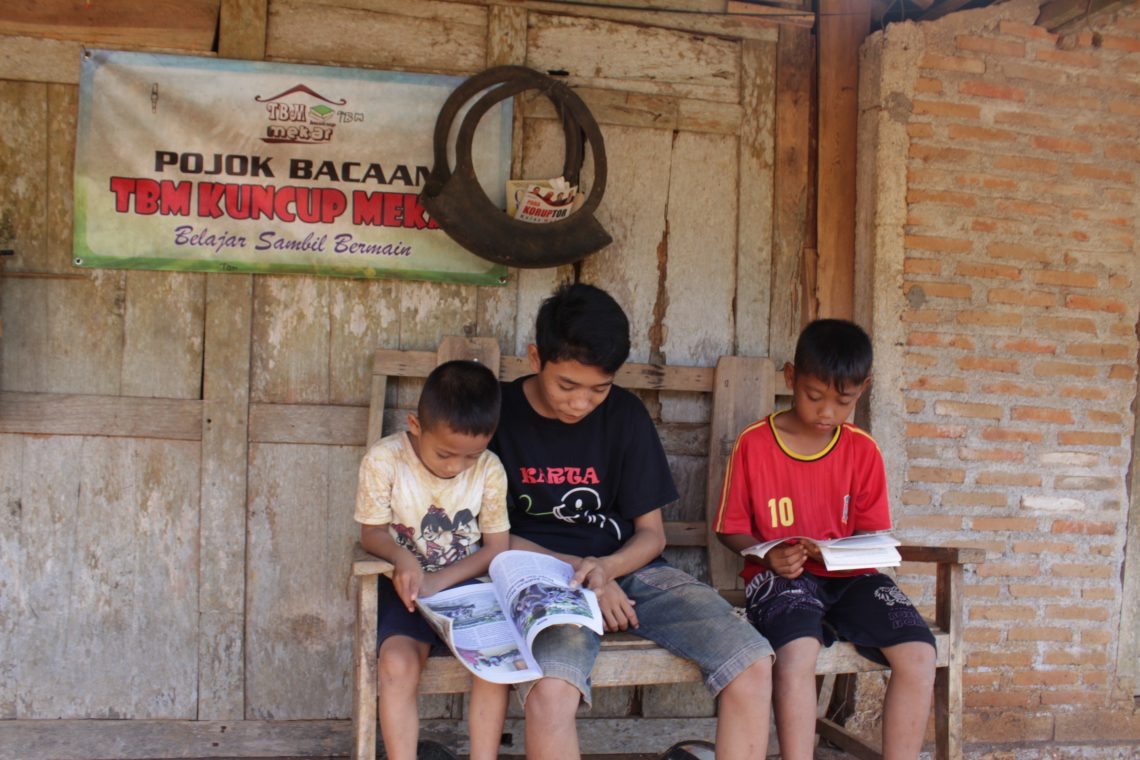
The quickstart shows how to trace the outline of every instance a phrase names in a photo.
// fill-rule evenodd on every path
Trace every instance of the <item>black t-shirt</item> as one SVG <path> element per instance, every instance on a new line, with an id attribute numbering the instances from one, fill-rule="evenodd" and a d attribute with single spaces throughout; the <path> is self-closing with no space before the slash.
<path id="1" fill-rule="evenodd" d="M 676 500 L 678 496 L 658 434 L 643 404 L 634 394 L 620 387 L 612 387 L 605 401 L 578 423 L 569 424 L 539 415 L 525 398 L 522 378 L 503 385 L 501 421 L 490 445 L 506 469 L 511 532 L 551 550 L 578 556 L 607 556 L 622 546 L 633 534 L 633 519 Z"/>

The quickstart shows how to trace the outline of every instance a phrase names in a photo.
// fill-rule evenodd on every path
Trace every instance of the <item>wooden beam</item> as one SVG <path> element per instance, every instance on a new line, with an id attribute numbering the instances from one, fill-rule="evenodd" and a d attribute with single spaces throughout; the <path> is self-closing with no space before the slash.
<path id="1" fill-rule="evenodd" d="M 678 742 L 697 739 L 711 742 L 715 739 L 716 717 L 678 718 L 607 718 L 581 717 L 576 720 L 581 754 L 587 757 L 598 755 L 617 757 L 656 757 Z M 428 719 L 421 721 L 421 736 L 437 740 L 454 749 L 463 757 L 470 751 L 467 742 L 468 731 L 466 723 L 463 719 Z M 507 718 L 503 728 L 504 742 L 499 748 L 500 757 L 522 758 L 524 754 L 525 719 L 521 718 Z M 778 749 L 773 731 L 768 754 L 775 754 Z"/>
<path id="2" fill-rule="evenodd" d="M 322 404 L 294 404 L 254 403 L 249 406 L 249 427 L 248 438 L 251 443 L 273 443 L 348 446 L 363 446 L 366 441 L 369 410 L 365 407 Z"/>
<path id="3" fill-rule="evenodd" d="M 575 87 L 574 91 L 582 98 L 599 124 L 607 124 L 674 131 L 679 130 L 720 134 L 737 135 L 741 128 L 742 110 L 740 105 L 671 95 L 640 93 L 589 87 Z M 522 97 L 521 110 L 526 118 L 559 119 L 554 106 L 548 99 L 538 94 L 527 94 Z"/>
<path id="4" fill-rule="evenodd" d="M 0 79 L 18 81 L 45 82 L 77 85 L 79 80 L 82 45 L 79 41 L 65 41 L 41 38 L 13 36 L 0 37 Z"/>
<path id="5" fill-rule="evenodd" d="M 983 564 L 987 558 L 985 549 L 971 548 L 919 546 L 900 546 L 898 549 L 903 560 L 907 562 L 929 562 L 959 564 Z"/>
<path id="6" fill-rule="evenodd" d="M 950 661 L 944 666 L 936 669 L 934 706 L 935 716 L 935 737 L 937 757 L 949 760 L 961 760 L 963 756 L 962 710 L 963 702 L 963 690 L 962 675 L 964 655 L 962 650 L 963 638 L 961 628 L 963 604 L 962 589 L 964 582 L 963 565 L 941 562 L 937 567 L 936 594 L 936 624 L 943 630 L 948 632 Z"/>
<path id="7" fill-rule="evenodd" d="M 237 720 L 244 716 L 244 652 L 245 528 L 247 477 L 250 356 L 250 339 L 252 319 L 252 276 L 237 274 L 207 274 L 206 279 L 206 306 L 203 378 L 202 448 L 201 523 L 199 554 L 199 718 Z"/>
<path id="8" fill-rule="evenodd" d="M 0 392 L 0 433 L 10 434 L 102 436 L 196 441 L 201 439 L 201 402 L 196 400 L 42 393 Z"/>
<path id="9" fill-rule="evenodd" d="M 355 576 L 356 596 L 353 659 L 353 725 L 352 760 L 360 760 L 375 755 L 378 705 L 377 699 L 378 679 L 378 649 L 377 638 L 378 616 L 378 575 L 369 574 Z M 390 564 L 388 568 L 378 568 L 377 572 L 386 572 L 392 568 Z M 354 575 L 357 566 L 360 562 L 354 562 Z M 357 546 L 358 556 L 363 550 Z"/>
<path id="10" fill-rule="evenodd" d="M 805 240 L 807 229 L 811 136 L 812 84 L 815 59 L 813 37 L 807 30 L 783 27 L 777 45 L 775 152 L 771 283 L 771 307 L 769 325 L 769 355 L 778 367 L 792 358 L 795 342 L 801 329 L 809 295 L 805 290 Z M 784 388 L 781 381 L 775 387 Z"/>
<path id="11" fill-rule="evenodd" d="M 670 29 L 692 33 L 711 35 L 728 38 L 774 40 L 774 29 L 782 26 L 794 26 L 811 29 L 815 22 L 814 14 L 774 8 L 765 16 L 697 13 L 606 7 L 587 3 L 529 0 L 522 4 L 529 10 L 566 16 L 575 16 Z"/>
<path id="12" fill-rule="evenodd" d="M 777 21 L 781 19 L 787 19 L 794 25 L 809 26 L 805 17 L 811 15 L 805 12 L 802 5 L 792 0 L 782 4 L 773 4 L 750 2 L 742 2 L 730 0 L 726 6 L 726 15 L 733 15 L 766 18 Z"/>
<path id="13" fill-rule="evenodd" d="M 1041 5 L 1035 24 L 1055 33 L 1063 33 L 1071 30 L 1077 25 L 1086 23 L 1091 18 L 1109 13 L 1136 2 L 1136 0 L 1054 0 Z"/>
<path id="14" fill-rule="evenodd" d="M 716 368 L 708 367 L 662 366 L 652 364 L 628 363 L 620 368 L 615 378 L 618 385 L 630 389 L 711 392 Z M 373 376 L 425 377 L 435 365 L 436 352 L 392 349 L 380 349 L 375 354 Z M 501 380 L 510 381 L 531 373 L 526 357 L 502 356 L 499 376 Z M 778 367 L 773 369 L 773 380 L 777 396 L 788 394 L 782 379 L 782 371 Z"/>
<path id="15" fill-rule="evenodd" d="M 199 617 L 198 660 L 199 666 L 198 717 L 202 720 L 242 720 L 245 716 L 245 679 L 246 506 L 248 478 L 248 444 L 253 285 L 252 275 L 211 273 L 206 275 L 206 310 L 204 328 L 202 442 L 201 523 L 199 542 Z M 218 31 L 218 49 L 223 57 L 256 60 L 264 58 L 267 0 L 223 0 Z"/>
<path id="16" fill-rule="evenodd" d="M 262 60 L 265 56 L 268 9 L 268 0 L 222 0 L 220 14 L 218 44 L 218 56 L 225 58 L 233 58 L 253 60 Z"/>
<path id="17" fill-rule="evenodd" d="M 13 255 L 11 244 L 6 238 L 0 241 L 0 282 L 3 279 L 5 266 L 7 258 Z M 3 356 L 2 346 L 3 334 L 3 323 L 0 319 L 0 357 Z M 0 314 L 2 314 L 2 308 L 0 308 Z M 0 290 L 0 295 L 2 295 L 2 290 Z"/>
<path id="18" fill-rule="evenodd" d="M 705 521 L 695 522 L 665 521 L 665 528 L 667 546 L 691 546 L 702 547 L 708 545 L 708 538 Z"/>
<path id="19" fill-rule="evenodd" d="M 745 40 L 741 45 L 741 118 L 738 147 L 737 203 L 738 207 L 737 242 L 737 268 L 735 302 L 735 354 L 765 357 L 770 352 L 768 323 L 771 307 L 772 224 L 773 218 L 775 113 L 772 106 L 775 96 L 776 44 Z"/>
<path id="20" fill-rule="evenodd" d="M 503 285 L 477 287 L 476 292 L 477 304 L 476 330 L 477 334 L 496 338 L 502 347 L 513 347 L 516 343 L 518 320 L 518 303 L 519 277 L 512 271 Z M 526 65 L 528 29 L 528 13 L 525 8 L 498 5 L 488 7 L 487 23 L 486 66 Z M 514 97 L 513 104 L 511 134 L 511 152 L 510 177 L 523 177 L 523 148 L 525 140 L 524 126 L 523 97 Z"/>
<path id="21" fill-rule="evenodd" d="M 631 389 L 664 389 L 682 391 L 707 392 L 711 390 L 714 372 L 712 368 L 696 367 L 665 367 L 660 365 L 627 363 L 619 369 L 615 379 L 618 385 Z M 532 373 L 528 360 L 523 357 L 503 357 L 500 373 L 501 379 L 508 381 Z"/>
<path id="22" fill-rule="evenodd" d="M 918 16 L 917 20 L 927 21 L 937 19 L 956 11 L 968 4 L 972 0 L 942 0 L 942 2 L 935 3 L 922 14 Z"/>
<path id="23" fill-rule="evenodd" d="M 130 48 L 152 48 L 158 45 L 168 49 L 203 51 L 212 50 L 218 23 L 220 0 L 117 0 L 113 2 L 77 2 L 73 0 L 36 0 L 36 2 L 6 2 L 0 12 L 0 35 L 16 35 L 80 41 L 90 44 Z"/>
<path id="24" fill-rule="evenodd" d="M 859 48 L 870 27 L 870 0 L 821 0 L 818 36 L 818 98 L 817 255 L 816 285 L 817 317 L 853 318 L 854 287 L 857 106 Z"/>
<path id="25" fill-rule="evenodd" d="M 877 745 L 866 741 L 856 734 L 830 720 L 824 718 L 816 720 L 816 729 L 818 734 L 847 753 L 861 760 L 881 760 L 882 754 Z"/>
<path id="26" fill-rule="evenodd" d="M 715 536 L 714 522 L 719 505 L 727 465 L 738 435 L 746 426 L 772 412 L 775 378 L 770 361 L 764 358 L 724 356 L 718 360 L 715 376 L 716 391 L 711 412 L 706 497 L 706 525 L 710 584 L 717 589 L 730 589 L 740 585 L 741 557 L 723 545 Z"/>
<path id="27" fill-rule="evenodd" d="M 589 0 L 588 4 L 598 6 L 617 6 L 627 8 L 643 8 L 647 10 L 667 10 L 706 13 L 720 13 L 725 11 L 725 0 Z"/>
<path id="28" fill-rule="evenodd" d="M 805 19 L 801 17 L 812 15 L 805 12 L 802 5 L 791 1 L 782 5 L 761 3 L 731 1 L 727 3 L 726 11 L 728 15 L 736 15 L 767 18 L 773 20 L 787 19 L 794 25 L 808 26 Z"/>
<path id="29" fill-rule="evenodd" d="M 350 741 L 350 722 L 345 720 L 277 721 L 236 720 L 230 721 L 186 720 L 11 720 L 0 721 L 0 757 L 24 760 L 89 760 L 97 758 L 115 758 L 119 760 L 142 760 L 151 758 L 284 757 L 323 757 L 347 754 Z"/>

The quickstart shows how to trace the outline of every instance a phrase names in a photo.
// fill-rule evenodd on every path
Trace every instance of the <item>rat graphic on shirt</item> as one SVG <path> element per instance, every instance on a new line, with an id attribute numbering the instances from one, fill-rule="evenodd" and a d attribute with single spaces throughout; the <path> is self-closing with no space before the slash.
<path id="1" fill-rule="evenodd" d="M 602 530 L 611 529 L 619 541 L 623 538 L 620 526 L 613 519 L 606 516 L 601 512 L 601 497 L 593 488 L 579 487 L 566 492 L 561 498 L 561 502 L 549 512 L 533 512 L 533 501 L 529 495 L 523 494 L 519 501 L 525 501 L 524 511 L 533 516 L 544 516 L 551 515 L 561 521 L 572 524 L 583 524 L 597 527 Z"/>

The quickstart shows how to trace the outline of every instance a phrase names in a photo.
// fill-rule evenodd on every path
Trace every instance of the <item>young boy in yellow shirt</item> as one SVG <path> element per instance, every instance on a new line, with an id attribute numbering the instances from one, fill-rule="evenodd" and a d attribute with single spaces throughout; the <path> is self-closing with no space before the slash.
<path id="1" fill-rule="evenodd" d="M 421 671 L 431 650 L 448 650 L 415 609 L 414 601 L 486 574 L 492 559 L 509 545 L 509 523 L 506 510 L 506 476 L 497 456 L 486 449 L 499 421 L 500 391 L 498 379 L 485 367 L 469 360 L 443 363 L 427 377 L 415 414 L 408 414 L 408 430 L 382 438 L 366 454 L 360 468 L 355 518 L 361 525 L 361 543 L 367 551 L 395 565 L 390 579 L 382 575 L 379 582 L 379 719 L 385 749 L 390 760 L 416 760 L 419 722 L 416 698 Z M 473 678 L 468 717 L 471 760 L 488 760 L 497 756 L 507 704 L 508 687 Z"/>

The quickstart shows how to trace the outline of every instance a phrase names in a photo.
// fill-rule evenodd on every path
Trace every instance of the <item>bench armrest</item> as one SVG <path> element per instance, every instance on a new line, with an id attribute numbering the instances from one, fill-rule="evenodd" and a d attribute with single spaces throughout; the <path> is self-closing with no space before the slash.
<path id="1" fill-rule="evenodd" d="M 389 562 L 379 558 L 368 552 L 357 542 L 354 548 L 352 571 L 352 576 L 370 576 L 383 574 L 392 570 L 394 566 Z"/>
<path id="2" fill-rule="evenodd" d="M 985 550 L 976 548 L 904 545 L 897 547 L 903 561 L 945 563 L 960 565 L 965 564 L 981 564 L 985 562 L 986 554 Z"/>

